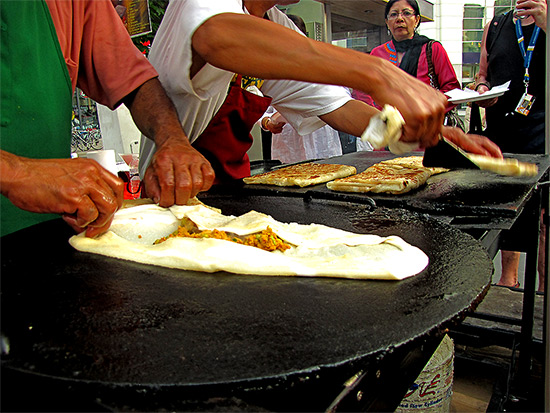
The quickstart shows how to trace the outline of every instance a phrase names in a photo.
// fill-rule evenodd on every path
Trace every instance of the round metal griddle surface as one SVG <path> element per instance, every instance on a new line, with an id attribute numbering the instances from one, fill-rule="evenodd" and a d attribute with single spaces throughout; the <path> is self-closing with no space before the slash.
<path id="1" fill-rule="evenodd" d="M 492 272 L 492 264 L 483 248 L 470 236 L 428 217 L 399 210 L 368 211 L 365 207 L 335 202 L 305 202 L 298 198 L 260 197 L 253 196 L 236 199 L 221 196 L 205 198 L 208 204 L 221 207 L 225 214 L 240 214 L 253 209 L 267 213 L 282 221 L 305 223 L 316 222 L 360 233 L 395 234 L 424 250 L 430 257 L 430 266 L 420 275 L 399 282 L 365 281 L 330 278 L 268 277 L 221 273 L 209 274 L 150 266 L 74 251 L 67 242 L 70 231 L 61 220 L 44 223 L 2 238 L 2 332 L 10 346 L 9 355 L 3 355 L 3 366 L 42 375 L 86 382 L 195 386 L 243 381 L 260 383 L 262 379 L 302 375 L 379 355 L 434 330 L 446 322 L 458 319 L 485 294 Z"/>

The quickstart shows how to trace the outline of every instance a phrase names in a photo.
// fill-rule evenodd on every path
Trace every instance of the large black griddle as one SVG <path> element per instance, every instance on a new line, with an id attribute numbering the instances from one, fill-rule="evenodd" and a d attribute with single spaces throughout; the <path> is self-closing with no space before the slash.
<path id="1" fill-rule="evenodd" d="M 494 219 L 491 223 L 492 228 L 508 229 L 515 218 L 523 208 L 533 190 L 534 184 L 540 181 L 550 167 L 550 157 L 546 155 L 518 154 L 504 154 L 505 157 L 512 157 L 522 161 L 536 164 L 539 170 L 538 175 L 533 177 L 507 177 L 486 171 L 471 169 L 454 169 L 448 172 L 431 177 L 426 185 L 418 189 L 399 195 L 380 193 L 353 193 L 332 191 L 324 184 L 301 188 L 295 187 L 281 187 L 270 185 L 235 185 L 240 190 L 252 193 L 270 194 L 301 197 L 306 196 L 322 198 L 344 198 L 350 202 L 363 203 L 373 203 L 377 205 L 392 208 L 402 208 L 437 215 L 473 217 L 478 224 L 484 217 L 488 219 L 501 218 L 501 223 Z M 373 151 L 371 152 L 356 152 L 315 162 L 351 165 L 356 167 L 358 174 L 378 162 L 398 156 L 386 151 Z M 402 156 L 414 155 L 423 156 L 422 151 Z M 271 169 L 273 165 L 266 165 L 265 171 Z M 255 167 L 255 173 L 265 172 Z M 228 188 L 218 188 L 223 191 Z"/>
<path id="2" fill-rule="evenodd" d="M 430 266 L 418 276 L 398 282 L 311 278 L 266 277 L 221 273 L 209 274 L 150 266 L 74 251 L 67 242 L 70 232 L 62 220 L 43 223 L 2 238 L 2 279 L 1 304 L 3 341 L 9 343 L 9 353 L 2 355 L 2 375 L 43 388 L 77 389 L 96 398 L 109 398 L 117 407 L 138 404 L 138 410 L 149 408 L 167 393 L 195 409 L 197 399 L 204 398 L 203 409 L 221 389 L 227 394 L 238 390 L 245 393 L 276 388 L 290 391 L 329 376 L 344 380 L 374 360 L 379 360 L 422 337 L 442 330 L 459 320 L 485 296 L 492 273 L 492 264 L 485 251 L 472 237 L 432 218 L 402 210 L 377 209 L 341 202 L 282 197 L 205 195 L 204 201 L 223 210 L 224 214 L 241 214 L 253 209 L 267 213 L 282 221 L 305 223 L 315 222 L 357 232 L 384 235 L 396 234 L 425 251 L 430 257 Z M 336 396 L 338 388 L 335 394 L 317 393 L 322 405 Z M 318 407 L 313 400 L 302 400 L 306 407 Z M 278 401 L 290 411 L 298 406 L 285 404 L 284 398 Z"/>

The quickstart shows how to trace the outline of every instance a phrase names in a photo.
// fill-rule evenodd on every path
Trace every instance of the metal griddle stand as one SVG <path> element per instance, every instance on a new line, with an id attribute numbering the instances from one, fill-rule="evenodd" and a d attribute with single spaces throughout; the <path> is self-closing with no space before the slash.
<path id="1" fill-rule="evenodd" d="M 471 224 L 462 222 L 457 226 L 476 237 L 487 249 L 493 260 L 500 249 L 526 253 L 525 270 L 525 283 L 523 292 L 522 319 L 475 310 L 468 317 L 521 327 L 520 333 L 509 330 L 496 329 L 474 326 L 465 322 L 451 329 L 451 335 L 455 340 L 469 344 L 486 345 L 493 344 L 508 348 L 513 351 L 508 373 L 508 381 L 500 400 L 493 400 L 493 410 L 503 410 L 508 399 L 512 394 L 516 403 L 530 401 L 541 396 L 536 389 L 531 386 L 531 379 L 534 354 L 543 354 L 545 343 L 545 333 L 542 341 L 534 338 L 534 324 L 537 270 L 539 254 L 539 239 L 541 210 L 544 202 L 548 204 L 549 195 L 548 186 L 548 178 L 549 172 L 548 167 L 538 181 L 531 189 L 523 205 L 518 205 L 518 213 L 515 217 L 503 221 L 499 219 L 497 224 L 490 222 L 485 225 L 476 224 L 473 218 Z M 544 325 L 548 317 L 548 297 L 545 293 L 544 302 Z M 546 239 L 548 243 L 548 207 L 543 218 L 546 223 Z M 545 276 L 545 292 L 548 292 L 548 274 Z M 548 253 L 546 259 L 546 268 L 548 268 Z M 507 235 L 504 239 L 504 231 Z"/>
<path id="2" fill-rule="evenodd" d="M 359 363 L 351 363 L 342 370 L 325 374 L 321 371 L 309 374 L 305 377 L 299 373 L 295 376 L 282 378 L 280 383 L 275 381 L 256 392 L 259 407 L 265 406 L 264 402 L 268 399 L 273 410 L 285 410 L 289 400 L 295 401 L 294 410 L 318 410 L 311 407 L 321 405 L 329 411 L 393 411 L 406 391 L 436 349 L 449 326 L 439 324 L 436 329 L 403 345 L 396 346 Z M 291 198 L 298 198 L 301 203 L 308 198 L 325 200 L 330 199 L 350 203 L 348 210 L 353 210 L 354 203 L 365 205 L 390 207 L 390 203 L 396 200 L 403 203 L 394 208 L 404 208 L 409 204 L 409 209 L 437 218 L 476 236 L 488 251 L 496 253 L 499 247 L 501 231 L 519 227 L 530 241 L 524 247 L 528 253 L 527 278 L 531 279 L 526 286 L 523 316 L 521 322 L 522 330 L 519 342 L 521 353 L 515 383 L 530 375 L 533 346 L 533 302 L 535 283 L 536 257 L 538 245 L 538 223 L 541 201 L 543 188 L 534 182 L 518 200 L 513 212 L 503 216 L 493 215 L 491 219 L 471 213 L 465 205 L 459 205 L 460 210 L 470 213 L 454 214 L 443 208 L 427 211 L 431 203 L 422 198 L 422 190 L 408 197 L 385 197 L 349 196 L 326 190 L 323 184 L 312 189 L 290 190 L 272 189 L 271 194 L 275 197 L 285 195 L 285 206 Z M 172 389 L 152 386 L 146 389 L 148 400 L 159 400 L 167 392 L 179 399 L 196 399 L 204 395 L 209 402 L 217 393 L 199 394 L 195 385 L 186 390 L 176 386 Z M 363 162 L 360 166 L 379 162 L 380 153 L 361 153 L 337 158 L 341 163 L 351 164 Z M 78 388 L 77 381 L 62 380 L 60 394 L 71 394 L 79 396 L 78 389 L 89 396 L 90 388 L 84 382 L 82 389 Z M 230 394 L 223 393 L 227 400 L 240 397 L 253 403 L 254 389 L 246 389 L 239 393 L 230 386 L 226 386 Z M 74 270 L 76 276 L 81 270 L 92 271 L 95 265 L 101 268 L 102 260 L 89 257 L 94 263 L 91 267 L 87 261 L 82 263 L 83 268 Z M 547 157 L 539 163 L 542 170 L 537 182 L 542 182 L 543 175 L 547 179 L 550 163 Z M 242 194 L 268 194 L 269 188 L 242 188 Z M 20 381 L 20 387 L 14 370 L 11 383 L 16 388 L 31 387 L 28 382 Z M 122 266 L 118 269 L 124 277 L 129 277 L 130 267 Z M 480 314 L 460 310 L 460 322 L 467 313 L 471 318 Z M 40 389 L 39 382 L 44 376 L 36 374 L 33 379 L 39 381 L 32 387 Z M 482 299 L 486 290 L 486 283 L 480 288 L 478 299 Z M 141 275 L 153 276 L 153 270 L 148 267 Z M 473 242 L 485 257 L 485 253 L 477 243 Z M 55 271 L 56 276 L 63 276 L 63 271 Z M 410 302 L 411 306 L 418 304 L 416 298 Z M 135 280 L 137 272 L 132 272 L 131 280 Z M 494 335 L 492 331 L 485 331 L 486 336 Z M 425 292 L 425 284 L 417 290 Z M 63 259 L 59 268 L 65 270 Z M 322 162 L 334 163 L 334 158 Z M 103 288 L 100 282 L 96 288 Z M 221 405 L 211 405 L 219 409 Z M 329 403 L 323 403 L 329 397 Z M 29 262 L 31 268 L 35 263 Z M 134 304 L 139 307 L 139 301 Z"/>
<path id="3" fill-rule="evenodd" d="M 513 191 L 508 200 L 502 199 L 492 205 L 486 205 L 476 211 L 476 206 L 469 205 L 469 199 L 464 200 L 464 205 L 443 202 L 441 214 L 436 208 L 431 209 L 422 189 L 418 200 L 412 197 L 408 200 L 413 210 L 426 212 L 472 235 L 480 241 L 493 259 L 500 249 L 526 252 L 525 280 L 521 319 L 481 312 L 478 308 L 470 313 L 469 317 L 497 322 L 507 325 L 522 327 L 519 334 L 511 329 L 498 331 L 492 328 L 475 327 L 468 323 L 468 318 L 462 323 L 451 328 L 450 335 L 459 343 L 463 340 L 470 344 L 493 344 L 509 348 L 513 350 L 508 373 L 508 379 L 503 394 L 493 400 L 489 408 L 498 411 L 502 411 L 509 397 L 513 395 L 517 409 L 519 402 L 530 404 L 541 397 L 540 389 L 532 387 L 533 357 L 539 354 L 544 366 L 546 333 L 543 333 L 543 341 L 534 338 L 534 322 L 541 208 L 549 203 L 549 192 L 550 156 L 536 155 L 504 154 L 526 162 L 537 163 L 539 170 L 538 178 L 530 184 L 525 184 L 525 190 L 517 193 Z M 548 294 L 544 294 L 544 325 L 546 328 L 548 317 Z M 390 206 L 387 198 L 373 197 L 377 205 Z M 548 207 L 545 213 L 547 248 L 548 245 Z M 548 274 L 545 276 L 545 291 L 548 292 Z M 545 267 L 548 268 L 548 247 Z M 445 209 L 452 213 L 446 216 Z"/>
<path id="4" fill-rule="evenodd" d="M 511 194 L 486 205 L 470 204 L 468 199 L 458 201 L 451 199 L 455 194 L 457 198 L 468 192 L 441 191 L 421 189 L 398 197 L 379 194 L 355 194 L 331 193 L 322 186 L 318 186 L 311 189 L 276 189 L 281 193 L 287 192 L 296 193 L 306 191 L 313 197 L 317 196 L 332 197 L 357 203 L 371 202 L 375 206 L 403 208 L 426 213 L 470 234 L 480 241 L 493 259 L 501 248 L 526 253 L 525 281 L 521 319 L 486 313 L 479 311 L 472 311 L 468 317 L 498 322 L 512 326 L 520 326 L 521 330 L 519 334 L 510 329 L 505 331 L 473 326 L 466 322 L 451 328 L 451 336 L 457 340 L 463 340 L 469 343 L 490 343 L 513 349 L 513 355 L 509 369 L 509 377 L 504 396 L 494 408 L 501 411 L 511 391 L 517 400 L 531 400 L 541 396 L 533 394 L 535 390 L 530 385 L 534 354 L 543 354 L 545 345 L 546 333 L 544 333 L 542 342 L 533 337 L 537 272 L 541 207 L 549 204 L 549 190 L 550 156 L 505 154 L 525 162 L 537 163 L 539 170 L 537 178 L 528 184 L 520 184 L 521 190 L 515 193 L 516 186 Z M 379 161 L 395 157 L 387 152 L 377 151 L 348 154 L 317 162 L 355 165 L 359 172 Z M 544 294 L 544 325 L 546 328 L 548 317 L 548 294 Z M 507 191 L 506 183 L 496 177 L 493 188 L 503 184 L 502 191 Z M 483 196 L 479 181 L 470 187 Z M 547 247 L 548 245 L 548 207 L 545 215 Z M 545 276 L 545 291 L 548 292 L 548 274 Z M 545 261 L 548 269 L 548 250 Z M 438 195 L 446 199 L 439 202 Z M 508 237 L 504 238 L 504 232 L 508 232 Z"/>

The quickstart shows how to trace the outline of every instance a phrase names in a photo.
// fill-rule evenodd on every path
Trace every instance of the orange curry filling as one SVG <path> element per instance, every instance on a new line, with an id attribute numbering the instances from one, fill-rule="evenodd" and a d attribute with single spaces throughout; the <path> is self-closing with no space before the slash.
<path id="1" fill-rule="evenodd" d="M 182 223 L 175 232 L 154 242 L 155 245 L 163 242 L 170 238 L 177 237 L 202 238 L 211 238 L 229 241 L 244 245 L 256 247 L 270 252 L 277 250 L 283 252 L 292 247 L 275 234 L 269 226 L 260 232 L 244 236 L 240 236 L 215 229 L 211 230 L 206 230 L 200 231 L 190 220 L 183 218 Z"/>

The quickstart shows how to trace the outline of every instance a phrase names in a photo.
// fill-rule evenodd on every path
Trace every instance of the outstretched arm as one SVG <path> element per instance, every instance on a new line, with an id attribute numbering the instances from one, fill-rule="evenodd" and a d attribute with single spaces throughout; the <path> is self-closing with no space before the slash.
<path id="1" fill-rule="evenodd" d="M 380 112 L 369 105 L 357 100 L 351 100 L 340 108 L 320 117 L 327 123 L 335 129 L 348 133 L 354 136 L 361 136 L 368 125 L 370 118 Z M 498 146 L 487 138 L 479 135 L 469 134 L 464 133 L 460 128 L 444 126 L 441 126 L 441 134 L 452 141 L 467 152 L 494 157 L 501 158 L 502 154 Z"/>
<path id="2" fill-rule="evenodd" d="M 367 127 L 371 118 L 380 112 L 379 110 L 359 100 L 351 100 L 339 108 L 327 114 L 320 116 L 321 119 L 333 128 L 339 131 L 347 133 L 353 136 L 360 137 Z"/>
<path id="3" fill-rule="evenodd" d="M 192 41 L 194 55 L 190 76 L 194 76 L 206 62 L 226 70 L 267 79 L 290 79 L 309 82 L 340 85 L 361 90 L 373 96 L 379 104 L 391 104 L 399 109 L 406 121 L 402 141 L 417 142 L 424 147 L 436 145 L 443 120 L 447 101 L 443 94 L 424 84 L 383 59 L 309 39 L 280 25 L 251 16 L 228 13 L 223 13 L 210 18 L 195 31 Z M 242 39 L 247 39 L 246 47 L 242 48 Z"/>

